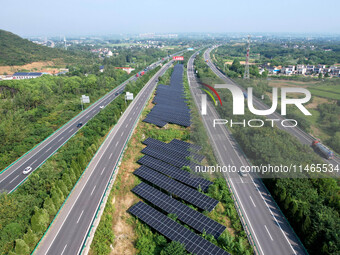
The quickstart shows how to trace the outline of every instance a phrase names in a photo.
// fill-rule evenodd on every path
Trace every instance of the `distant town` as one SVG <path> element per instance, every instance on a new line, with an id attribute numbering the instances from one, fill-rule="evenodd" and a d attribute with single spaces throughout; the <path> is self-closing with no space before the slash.
<path id="1" fill-rule="evenodd" d="M 335 66 L 331 66 L 327 67 L 327 66 L 322 64 L 314 65 L 306 65 L 300 64 L 296 65 L 280 66 L 272 66 L 269 64 L 259 65 L 259 73 L 261 74 L 265 71 L 267 70 L 269 75 L 288 75 L 286 76 L 293 75 L 302 75 L 319 76 L 320 74 L 325 76 L 326 77 L 339 77 L 340 75 L 340 67 Z"/>

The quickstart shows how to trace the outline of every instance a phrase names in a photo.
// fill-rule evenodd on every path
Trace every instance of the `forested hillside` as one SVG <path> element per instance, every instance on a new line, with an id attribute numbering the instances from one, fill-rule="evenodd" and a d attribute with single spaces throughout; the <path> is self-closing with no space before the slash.
<path id="1" fill-rule="evenodd" d="M 22 65 L 33 62 L 37 61 L 41 61 L 52 60 L 57 58 L 61 58 L 67 60 L 64 62 L 70 62 L 73 58 L 79 55 L 74 53 L 58 49 L 51 48 L 35 44 L 28 40 L 22 38 L 10 32 L 4 30 L 0 30 L 0 65 Z"/>

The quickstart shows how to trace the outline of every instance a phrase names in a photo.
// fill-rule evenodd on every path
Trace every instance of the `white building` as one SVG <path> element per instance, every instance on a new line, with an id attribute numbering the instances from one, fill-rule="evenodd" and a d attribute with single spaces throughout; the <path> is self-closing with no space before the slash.
<path id="1" fill-rule="evenodd" d="M 293 65 L 288 65 L 287 67 L 283 67 L 281 70 L 282 73 L 288 75 L 294 74 L 295 72 L 295 66 Z"/>
<path id="2" fill-rule="evenodd" d="M 298 65 L 297 66 L 297 71 L 296 69 L 297 74 L 303 74 L 304 75 L 307 71 L 307 67 L 304 65 L 300 65 L 302 64 Z"/>
<path id="3" fill-rule="evenodd" d="M 40 77 L 44 74 L 46 73 L 38 72 L 17 72 L 13 74 L 13 79 L 30 79 Z"/>

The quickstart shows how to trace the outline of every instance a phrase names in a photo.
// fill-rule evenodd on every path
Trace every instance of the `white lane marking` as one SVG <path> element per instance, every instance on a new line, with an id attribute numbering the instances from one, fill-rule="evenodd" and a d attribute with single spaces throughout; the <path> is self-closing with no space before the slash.
<path id="1" fill-rule="evenodd" d="M 21 175 L 19 175 L 13 179 L 11 179 L 13 180 L 9 182 L 11 183 Z"/>
<path id="2" fill-rule="evenodd" d="M 101 173 L 101 175 L 102 175 L 106 167 L 104 167 Z"/>
<path id="3" fill-rule="evenodd" d="M 264 253 L 261 246 L 256 234 L 252 226 L 251 222 L 248 217 L 246 210 L 245 210 L 241 200 L 237 191 L 232 180 L 229 176 L 227 177 L 230 181 L 232 188 L 234 191 L 236 195 L 237 199 L 240 203 L 241 208 L 244 213 L 244 214 L 249 225 L 259 247 L 262 254 L 264 254 Z M 219 150 L 217 150 L 218 156 L 219 154 L 220 159 L 224 159 L 223 158 L 221 155 Z M 207 127 L 207 130 L 211 137 L 213 137 L 209 129 Z M 213 139 L 211 139 L 217 148 L 218 147 Z M 197 105 L 197 100 L 195 96 L 194 95 L 194 99 Z M 228 139 L 230 144 L 232 144 L 227 135 L 226 134 L 227 139 Z M 235 152 L 236 153 L 235 149 L 232 147 Z M 240 161 L 242 162 L 241 158 Z M 190 81 L 189 82 L 190 84 Z M 223 163 L 223 160 L 222 161 Z"/>
<path id="4" fill-rule="evenodd" d="M 57 141 L 59 142 L 65 137 L 63 136 Z"/>
<path id="5" fill-rule="evenodd" d="M 283 235 L 288 243 L 290 247 L 294 253 L 295 255 L 296 253 L 288 239 L 286 235 L 283 231 L 280 224 L 278 222 L 272 211 L 270 209 L 267 203 L 264 199 L 261 193 L 255 184 L 254 180 L 250 177 L 250 178 L 254 184 L 254 185 L 262 198 L 265 203 L 265 204 L 270 212 L 272 216 L 276 222 L 276 223 L 279 227 Z M 242 162 L 241 158 L 239 157 L 241 162 Z M 231 183 L 233 182 L 230 179 Z M 228 139 L 229 141 L 229 138 Z M 237 155 L 238 157 L 238 154 Z M 256 235 L 255 236 L 256 238 Z"/>
<path id="6" fill-rule="evenodd" d="M 129 121 L 131 121 L 132 117 L 130 117 Z"/>
<path id="7" fill-rule="evenodd" d="M 279 223 L 269 207 L 267 203 L 263 197 L 261 192 L 260 191 L 252 178 L 251 179 L 254 185 L 259 193 L 265 204 L 270 212 L 276 223 L 279 227 L 286 240 L 290 246 L 295 255 L 297 254 L 293 248 L 286 235 L 283 231 L 280 224 Z"/>
<path id="8" fill-rule="evenodd" d="M 273 239 L 266 225 L 264 225 L 265 228 L 271 240 L 273 241 Z"/>
<path id="9" fill-rule="evenodd" d="M 115 146 L 116 148 L 119 142 L 117 141 Z"/>
<path id="10" fill-rule="evenodd" d="M 127 129 L 128 125 L 127 123 L 125 127 L 126 127 Z"/>
<path id="11" fill-rule="evenodd" d="M 91 197 L 96 187 L 95 185 L 90 195 Z"/>
<path id="12" fill-rule="evenodd" d="M 39 159 L 35 159 L 37 160 L 33 161 L 32 166 L 35 162 L 36 164 L 36 161 Z"/>
<path id="13" fill-rule="evenodd" d="M 114 153 L 111 153 L 109 159 L 111 159 L 111 158 L 113 154 Z"/>
<path id="14" fill-rule="evenodd" d="M 84 210 L 83 210 L 80 215 L 77 221 L 77 225 L 78 224 L 83 214 Z"/>
<path id="15" fill-rule="evenodd" d="M 61 254 L 62 255 L 63 255 L 64 252 L 67 246 L 67 244 L 66 244 Z"/>
<path id="16" fill-rule="evenodd" d="M 122 132 L 121 137 L 123 136 L 124 132 Z"/>
<path id="17" fill-rule="evenodd" d="M 46 150 L 48 151 L 53 147 L 49 147 L 50 148 Z"/>
<path id="18" fill-rule="evenodd" d="M 239 177 L 241 181 L 241 183 L 244 183 L 242 178 L 241 177 L 240 175 Z"/>
<path id="19" fill-rule="evenodd" d="M 251 196 L 249 196 L 252 203 L 253 203 L 253 204 L 255 208 L 256 206 Z"/>
<path id="20" fill-rule="evenodd" d="M 53 244 L 55 240 L 59 234 L 62 228 L 74 207 L 74 206 L 78 200 L 84 189 L 90 179 L 90 178 L 94 172 L 95 171 L 92 171 L 85 182 L 85 183 L 78 194 L 74 202 L 71 206 L 70 210 L 68 211 L 55 235 L 54 236 L 52 241 L 47 249 L 46 253 L 44 254 L 47 254 Z M 115 136 L 111 136 L 113 137 L 109 138 L 108 143 L 105 149 L 106 150 L 109 146 Z M 102 158 L 104 154 L 105 153 L 103 153 L 93 168 L 95 169 Z"/>

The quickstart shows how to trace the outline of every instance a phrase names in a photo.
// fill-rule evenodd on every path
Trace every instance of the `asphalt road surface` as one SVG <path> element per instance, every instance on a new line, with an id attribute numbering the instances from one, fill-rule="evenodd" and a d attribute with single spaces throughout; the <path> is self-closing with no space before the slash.
<path id="1" fill-rule="evenodd" d="M 284 127 L 281 125 L 277 125 L 277 127 L 288 132 L 294 136 L 303 144 L 310 146 L 315 139 L 315 138 L 301 129 L 297 127 Z M 242 90 L 243 91 L 247 91 L 232 80 L 226 76 L 216 68 L 216 67 L 212 62 L 210 58 L 210 53 L 213 48 L 208 48 L 204 53 L 204 59 L 207 60 L 207 64 L 216 75 L 228 84 L 232 84 L 237 86 L 241 88 Z M 255 108 L 261 110 L 268 109 L 270 108 L 259 99 L 255 97 L 253 97 L 254 106 Z M 340 165 L 340 159 L 336 154 L 333 159 L 326 159 L 325 157 L 321 156 L 324 161 L 329 164 L 332 164 L 335 168 L 337 165 L 339 169 Z M 285 119 L 283 116 L 276 112 L 272 114 L 268 115 L 268 118 L 274 119 L 278 119 L 281 121 Z"/>
<path id="2" fill-rule="evenodd" d="M 158 77 L 162 75 L 168 68 L 171 62 L 168 64 L 164 65 L 161 70 L 157 72 L 138 94 L 126 110 L 112 130 L 90 163 L 82 178 L 78 183 L 65 204 L 36 250 L 34 254 L 63 255 L 72 255 L 79 254 L 85 241 L 102 198 L 109 183 L 110 179 L 119 163 L 120 157 L 126 144 L 138 121 L 139 116 L 155 88 Z"/>
<path id="3" fill-rule="evenodd" d="M 252 175 L 242 176 L 237 172 L 225 173 L 222 175 L 228 180 L 231 189 L 239 206 L 243 219 L 247 226 L 246 231 L 249 237 L 255 244 L 255 254 L 270 255 L 306 254 L 305 250 L 271 196 L 260 179 L 254 178 Z M 220 166 L 235 166 L 237 170 L 242 166 L 249 166 L 249 164 L 233 137 L 225 125 L 218 125 L 213 128 L 213 119 L 220 119 L 214 107 L 208 100 L 207 105 L 207 114 L 201 116 Z M 197 107 L 200 110 L 202 92 L 199 88 L 194 72 L 193 61 L 196 54 L 189 59 L 188 68 L 188 78 L 191 92 L 194 98 Z"/>
<path id="4" fill-rule="evenodd" d="M 38 168 L 62 146 L 74 135 L 78 132 L 79 128 L 77 126 L 78 123 L 83 123 L 82 127 L 97 114 L 101 111 L 100 105 L 104 107 L 111 103 L 117 96 L 124 91 L 125 87 L 130 81 L 134 81 L 139 78 L 132 76 L 122 84 L 94 103 L 70 121 L 33 149 L 11 165 L 7 170 L 0 174 L 0 192 L 6 192 L 11 193 L 26 180 L 28 176 Z M 149 66 L 150 71 L 163 61 L 161 60 Z M 27 167 L 31 167 L 32 171 L 28 174 L 23 174 L 23 170 Z M 163 60 L 169 59 L 167 57 Z"/>

